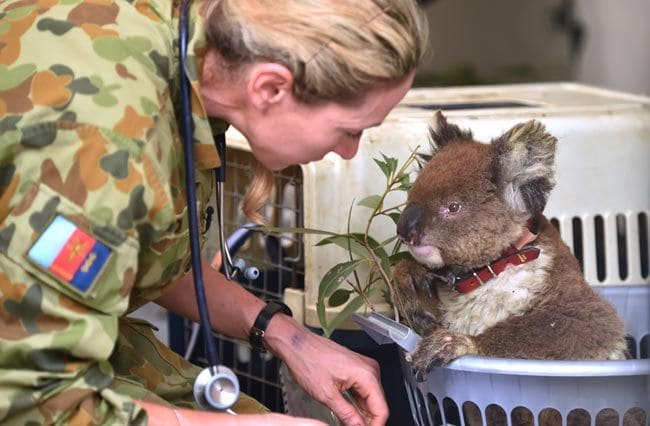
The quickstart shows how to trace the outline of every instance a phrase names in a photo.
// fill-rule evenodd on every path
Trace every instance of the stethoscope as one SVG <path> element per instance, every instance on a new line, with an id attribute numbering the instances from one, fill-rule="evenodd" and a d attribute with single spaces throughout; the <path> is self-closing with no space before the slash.
<path id="1" fill-rule="evenodd" d="M 202 408 L 220 410 L 235 414 L 230 408 L 238 401 L 240 390 L 238 378 L 231 369 L 220 364 L 211 328 L 202 272 L 197 205 L 196 199 L 193 142 L 194 125 L 192 115 L 190 96 L 190 84 L 185 71 L 187 53 L 189 26 L 189 0 L 183 0 L 181 5 L 179 25 L 180 77 L 180 90 L 182 111 L 181 122 L 181 130 L 184 150 L 185 182 L 188 211 L 190 246 L 193 277 L 202 335 L 209 366 L 202 370 L 195 380 L 193 388 L 194 398 Z M 242 273 L 248 279 L 256 279 L 260 272 L 255 268 L 246 268 L 243 260 L 239 259 L 233 262 L 224 234 L 223 221 L 223 205 L 226 157 L 225 134 L 215 136 L 215 142 L 222 164 L 216 171 L 217 220 L 224 273 L 228 280 L 232 280 Z"/>

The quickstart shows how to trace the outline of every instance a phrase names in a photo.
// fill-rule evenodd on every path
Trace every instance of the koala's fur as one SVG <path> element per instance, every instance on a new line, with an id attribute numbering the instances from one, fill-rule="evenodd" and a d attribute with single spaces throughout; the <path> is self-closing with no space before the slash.
<path id="1" fill-rule="evenodd" d="M 627 353 L 623 323 L 612 306 L 597 295 L 584 280 L 579 264 L 554 227 L 542 214 L 549 194 L 554 185 L 553 170 L 556 141 L 537 120 L 520 123 L 488 144 L 473 141 L 471 133 L 449 124 L 439 111 L 434 117 L 430 130 L 432 151 L 409 193 L 407 204 L 398 224 L 398 235 L 416 260 L 404 260 L 393 270 L 396 287 L 395 302 L 404 318 L 423 334 L 423 340 L 410 356 L 416 374 L 422 376 L 434 365 L 448 362 L 465 354 L 512 358 L 581 360 L 592 359 L 624 359 Z M 458 276 L 496 260 L 505 249 L 522 238 L 531 217 L 538 223 L 538 236 L 526 245 L 538 247 L 541 253 L 536 260 L 517 266 L 508 266 L 504 272 L 472 292 L 461 294 L 452 290 L 446 277 L 451 272 Z"/>

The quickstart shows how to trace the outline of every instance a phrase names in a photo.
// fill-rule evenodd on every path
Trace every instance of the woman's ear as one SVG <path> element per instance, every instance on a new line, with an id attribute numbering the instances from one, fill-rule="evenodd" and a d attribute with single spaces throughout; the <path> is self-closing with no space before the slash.
<path id="1" fill-rule="evenodd" d="M 265 110 L 282 102 L 292 95 L 293 83 L 293 76 L 290 70 L 284 66 L 276 63 L 258 63 L 251 66 L 248 71 L 249 76 L 247 87 L 247 92 L 250 102 L 258 109 Z"/>

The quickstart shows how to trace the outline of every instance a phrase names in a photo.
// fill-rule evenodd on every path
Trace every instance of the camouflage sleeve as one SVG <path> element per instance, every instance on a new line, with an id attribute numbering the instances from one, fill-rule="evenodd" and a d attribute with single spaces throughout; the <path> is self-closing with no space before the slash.
<path id="1" fill-rule="evenodd" d="M 6 0 L 0 3 L 0 423 L 21 424 L 145 424 L 147 415 L 130 398 L 113 390 L 114 372 L 109 360 L 118 336 L 118 318 L 127 312 L 134 288 L 149 292 L 180 274 L 186 250 L 184 223 L 179 222 L 184 212 L 178 167 L 181 157 L 174 140 L 175 124 L 169 89 L 173 36 L 170 25 L 146 1 L 44 0 Z"/>
<path id="2" fill-rule="evenodd" d="M 99 186 L 91 181 L 102 175 L 100 170 L 85 178 L 80 175 L 83 165 L 75 155 L 83 145 L 77 131 L 40 126 L 53 132 L 47 145 L 35 151 L 27 146 L 43 136 L 28 135 L 31 128 L 23 130 L 23 142 L 14 145 L 13 164 L 3 167 L 12 169 L 8 183 L 0 198 L 0 204 L 9 204 L 8 208 L 0 209 L 0 368 L 0 419 L 25 424 L 31 422 L 38 424 L 65 423 L 77 420 L 94 424 L 135 424 L 146 421 L 144 414 L 131 400 L 112 391 L 113 370 L 108 361 L 117 339 L 118 319 L 128 308 L 130 294 L 136 278 L 140 240 L 134 221 L 152 212 L 146 200 L 151 192 L 138 184 L 124 194 L 114 188 L 117 182 L 109 178 Z M 131 160 L 132 174 L 142 167 L 142 161 Z"/>

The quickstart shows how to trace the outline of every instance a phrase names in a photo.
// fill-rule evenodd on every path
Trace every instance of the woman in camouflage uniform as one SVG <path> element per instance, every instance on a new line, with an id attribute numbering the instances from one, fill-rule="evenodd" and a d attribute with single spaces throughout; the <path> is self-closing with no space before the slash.
<path id="1" fill-rule="evenodd" d="M 176 313 L 197 320 L 189 259 L 182 148 L 178 128 L 178 3 L 167 0 L 7 0 L 0 4 L 0 422 L 23 424 L 120 424 L 218 422 L 245 424 L 296 424 L 297 419 L 266 412 L 259 404 L 243 395 L 235 408 L 239 416 L 193 410 L 192 383 L 198 371 L 155 339 L 148 324 L 125 318 L 127 314 L 152 299 Z M 220 164 L 211 136 L 229 122 L 246 136 L 257 159 L 268 171 L 318 159 L 331 150 L 348 159 L 355 155 L 362 130 L 379 123 L 408 89 L 423 48 L 424 26 L 414 0 L 210 0 L 192 3 L 188 62 L 185 71 L 191 81 L 198 201 L 205 206 L 212 192 L 212 170 Z M 345 424 L 382 424 L 389 415 L 379 382 L 377 363 L 313 334 L 286 315 L 275 315 L 267 327 L 264 345 L 285 361 L 297 380 L 313 397 L 329 406 Z M 213 329 L 244 340 L 265 302 L 229 282 L 206 264 L 205 271 Z M 363 417 L 340 394 L 350 388 L 357 397 Z M 247 209 L 254 212 L 259 203 L 252 201 Z"/>

